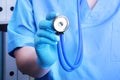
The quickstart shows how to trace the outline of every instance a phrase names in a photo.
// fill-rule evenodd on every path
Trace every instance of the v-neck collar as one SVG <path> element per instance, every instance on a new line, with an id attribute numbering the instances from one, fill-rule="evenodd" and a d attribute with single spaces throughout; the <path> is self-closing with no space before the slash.
<path id="1" fill-rule="evenodd" d="M 119 7 L 117 6 L 120 6 L 120 0 L 116 0 L 112 1 L 114 0 L 109 0 L 109 2 L 106 0 L 98 0 L 96 4 L 93 9 L 89 9 L 91 8 L 89 7 L 87 1 L 86 0 L 82 0 L 81 8 L 80 13 L 80 19 L 82 24 L 87 24 L 88 26 L 86 27 L 91 27 L 95 26 L 104 22 L 112 16 L 116 11 Z"/>

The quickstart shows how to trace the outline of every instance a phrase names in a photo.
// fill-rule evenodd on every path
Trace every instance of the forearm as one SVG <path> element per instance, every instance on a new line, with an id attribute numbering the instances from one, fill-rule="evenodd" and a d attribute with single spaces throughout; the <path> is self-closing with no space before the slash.
<path id="1" fill-rule="evenodd" d="M 15 51 L 14 54 L 16 58 L 16 63 L 19 69 L 22 73 L 27 74 L 33 77 L 41 77 L 45 75 L 49 70 L 50 69 L 43 69 L 39 67 L 36 60 L 37 60 L 37 56 L 35 52 L 35 49 L 32 47 L 25 47 L 21 48 Z"/>

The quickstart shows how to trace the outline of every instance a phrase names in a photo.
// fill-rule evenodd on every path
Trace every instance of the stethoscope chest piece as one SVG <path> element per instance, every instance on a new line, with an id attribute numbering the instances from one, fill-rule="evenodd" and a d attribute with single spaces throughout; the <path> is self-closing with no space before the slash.
<path id="1" fill-rule="evenodd" d="M 56 33 L 62 33 L 66 30 L 67 30 L 69 23 L 68 19 L 66 18 L 68 17 L 62 16 L 58 16 L 54 19 L 53 24 L 54 29 L 58 32 Z"/>

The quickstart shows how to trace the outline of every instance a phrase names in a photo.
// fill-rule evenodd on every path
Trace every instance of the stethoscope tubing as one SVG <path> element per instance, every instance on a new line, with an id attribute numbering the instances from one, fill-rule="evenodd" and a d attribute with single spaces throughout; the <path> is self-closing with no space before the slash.
<path id="1" fill-rule="evenodd" d="M 82 61 L 83 53 L 83 48 L 82 35 L 81 29 L 80 24 L 81 26 L 80 21 L 80 11 L 79 6 L 80 8 L 81 2 L 83 0 L 77 0 L 77 6 L 78 20 L 78 38 L 79 36 L 78 40 L 79 38 L 78 42 L 78 46 L 76 58 L 74 64 L 71 64 L 68 60 L 66 56 L 64 45 L 64 40 L 63 42 L 64 39 L 63 34 L 60 34 L 60 41 L 59 41 L 57 46 L 58 48 L 58 57 L 61 65 L 64 70 L 69 72 L 74 70 L 80 66 Z"/>

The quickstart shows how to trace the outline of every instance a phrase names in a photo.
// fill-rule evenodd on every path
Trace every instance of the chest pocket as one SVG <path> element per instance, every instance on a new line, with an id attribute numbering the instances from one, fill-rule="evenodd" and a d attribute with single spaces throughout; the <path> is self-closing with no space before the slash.
<path id="1" fill-rule="evenodd" d="M 120 21 L 119 23 L 120 19 L 119 21 L 120 17 L 120 10 L 117 11 L 119 11 L 115 17 L 115 20 L 113 22 L 112 29 L 112 33 L 111 46 L 111 60 L 114 62 L 120 62 Z"/>

